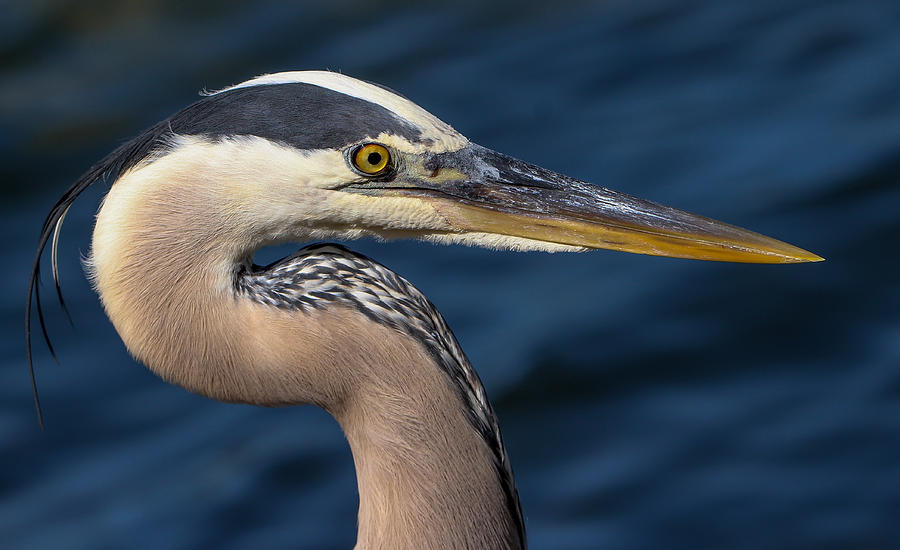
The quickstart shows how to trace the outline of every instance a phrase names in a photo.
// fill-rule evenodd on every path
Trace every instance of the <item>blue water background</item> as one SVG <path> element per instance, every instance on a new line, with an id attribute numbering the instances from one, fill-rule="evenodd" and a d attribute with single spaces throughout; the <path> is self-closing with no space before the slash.
<path id="1" fill-rule="evenodd" d="M 355 538 L 355 482 L 350 452 L 334 420 L 313 407 L 273 410 L 215 403 L 166 384 L 130 359 L 82 274 L 80 256 L 88 251 L 92 219 L 105 187 L 93 189 L 70 211 L 61 242 L 61 272 L 75 328 L 48 299 L 48 324 L 62 364 L 56 365 L 38 340 L 35 359 L 48 430 L 37 429 L 25 367 L 22 332 L 25 284 L 41 222 L 54 199 L 91 164 L 133 134 L 192 101 L 201 88 L 216 89 L 268 71 L 326 68 L 378 82 L 402 92 L 483 145 L 586 180 L 770 234 L 827 257 L 826 263 L 786 266 L 715 264 L 600 251 L 583 254 L 506 253 L 412 242 L 349 243 L 408 277 L 439 306 L 481 375 L 498 412 L 519 484 L 531 545 L 534 549 L 891 550 L 900 545 L 900 2 L 612 0 L 534 4 L 329 2 L 4 2 L 0 23 L 0 234 L 3 238 L 0 398 L 0 545 L 1 549 L 206 549 L 351 548 Z M 52 298 L 47 269 L 43 289 Z"/>

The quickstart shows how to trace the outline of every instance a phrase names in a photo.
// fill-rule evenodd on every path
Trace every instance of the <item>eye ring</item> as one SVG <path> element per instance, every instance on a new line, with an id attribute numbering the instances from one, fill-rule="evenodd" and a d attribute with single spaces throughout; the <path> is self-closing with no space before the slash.
<path id="1" fill-rule="evenodd" d="M 390 151 L 384 146 L 377 143 L 367 143 L 359 146 L 351 152 L 350 159 L 354 168 L 363 174 L 369 176 L 376 176 L 381 175 L 388 171 L 391 167 L 391 158 Z"/>

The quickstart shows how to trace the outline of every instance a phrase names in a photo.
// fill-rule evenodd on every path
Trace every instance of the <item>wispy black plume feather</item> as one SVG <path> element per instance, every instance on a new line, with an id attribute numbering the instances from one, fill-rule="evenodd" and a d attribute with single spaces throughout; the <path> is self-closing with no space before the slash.
<path id="1" fill-rule="evenodd" d="M 40 299 L 39 281 L 42 255 L 58 223 L 81 193 L 98 180 L 117 176 L 133 166 L 162 144 L 161 138 L 169 131 L 167 119 L 142 133 L 135 138 L 122 145 L 93 166 L 78 179 L 53 205 L 43 224 L 28 283 L 25 317 L 26 358 L 38 420 L 43 431 L 44 425 L 34 371 L 31 341 L 31 324 L 32 296 L 35 300 L 39 323 L 44 339 L 53 358 L 58 361 L 47 331 Z M 56 283 L 57 294 L 64 311 L 68 314 L 57 278 Z"/>

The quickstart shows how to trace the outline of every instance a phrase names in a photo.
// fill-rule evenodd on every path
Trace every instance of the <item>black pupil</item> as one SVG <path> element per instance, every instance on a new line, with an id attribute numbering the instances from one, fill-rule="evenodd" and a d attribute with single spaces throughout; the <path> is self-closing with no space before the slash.
<path id="1" fill-rule="evenodd" d="M 370 152 L 367 157 L 367 161 L 370 165 L 375 166 L 380 163 L 382 159 L 382 155 L 377 152 Z"/>

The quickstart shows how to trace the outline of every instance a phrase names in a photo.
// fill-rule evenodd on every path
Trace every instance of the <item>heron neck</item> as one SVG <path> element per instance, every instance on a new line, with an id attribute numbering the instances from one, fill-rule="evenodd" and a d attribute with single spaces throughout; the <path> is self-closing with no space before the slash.
<path id="1" fill-rule="evenodd" d="M 500 484 L 491 453 L 482 438 L 473 428 L 447 378 L 417 343 L 405 342 L 398 345 L 393 337 L 389 349 L 383 350 L 394 362 L 390 369 L 381 369 L 363 381 L 339 407 L 331 411 L 342 426 L 353 452 L 360 498 L 357 550 L 392 549 L 461 549 L 476 548 L 509 549 L 524 548 Z"/>
<path id="2" fill-rule="evenodd" d="M 515 548 L 523 547 L 496 468 L 494 455 L 466 416 L 466 409 L 449 378 L 419 342 L 346 306 L 305 311 L 274 307 L 235 294 L 234 281 L 238 263 L 265 228 L 230 222 L 228 216 L 240 216 L 242 209 L 226 209 L 221 199 L 236 193 L 219 187 L 228 177 L 195 179 L 187 169 L 179 180 L 163 178 L 165 163 L 178 160 L 174 153 L 143 169 L 126 174 L 112 187 L 97 218 L 92 246 L 93 280 L 109 316 L 131 353 L 164 379 L 213 399 L 270 406 L 312 403 L 328 409 L 342 425 L 354 455 L 360 494 L 358 549 Z"/>

